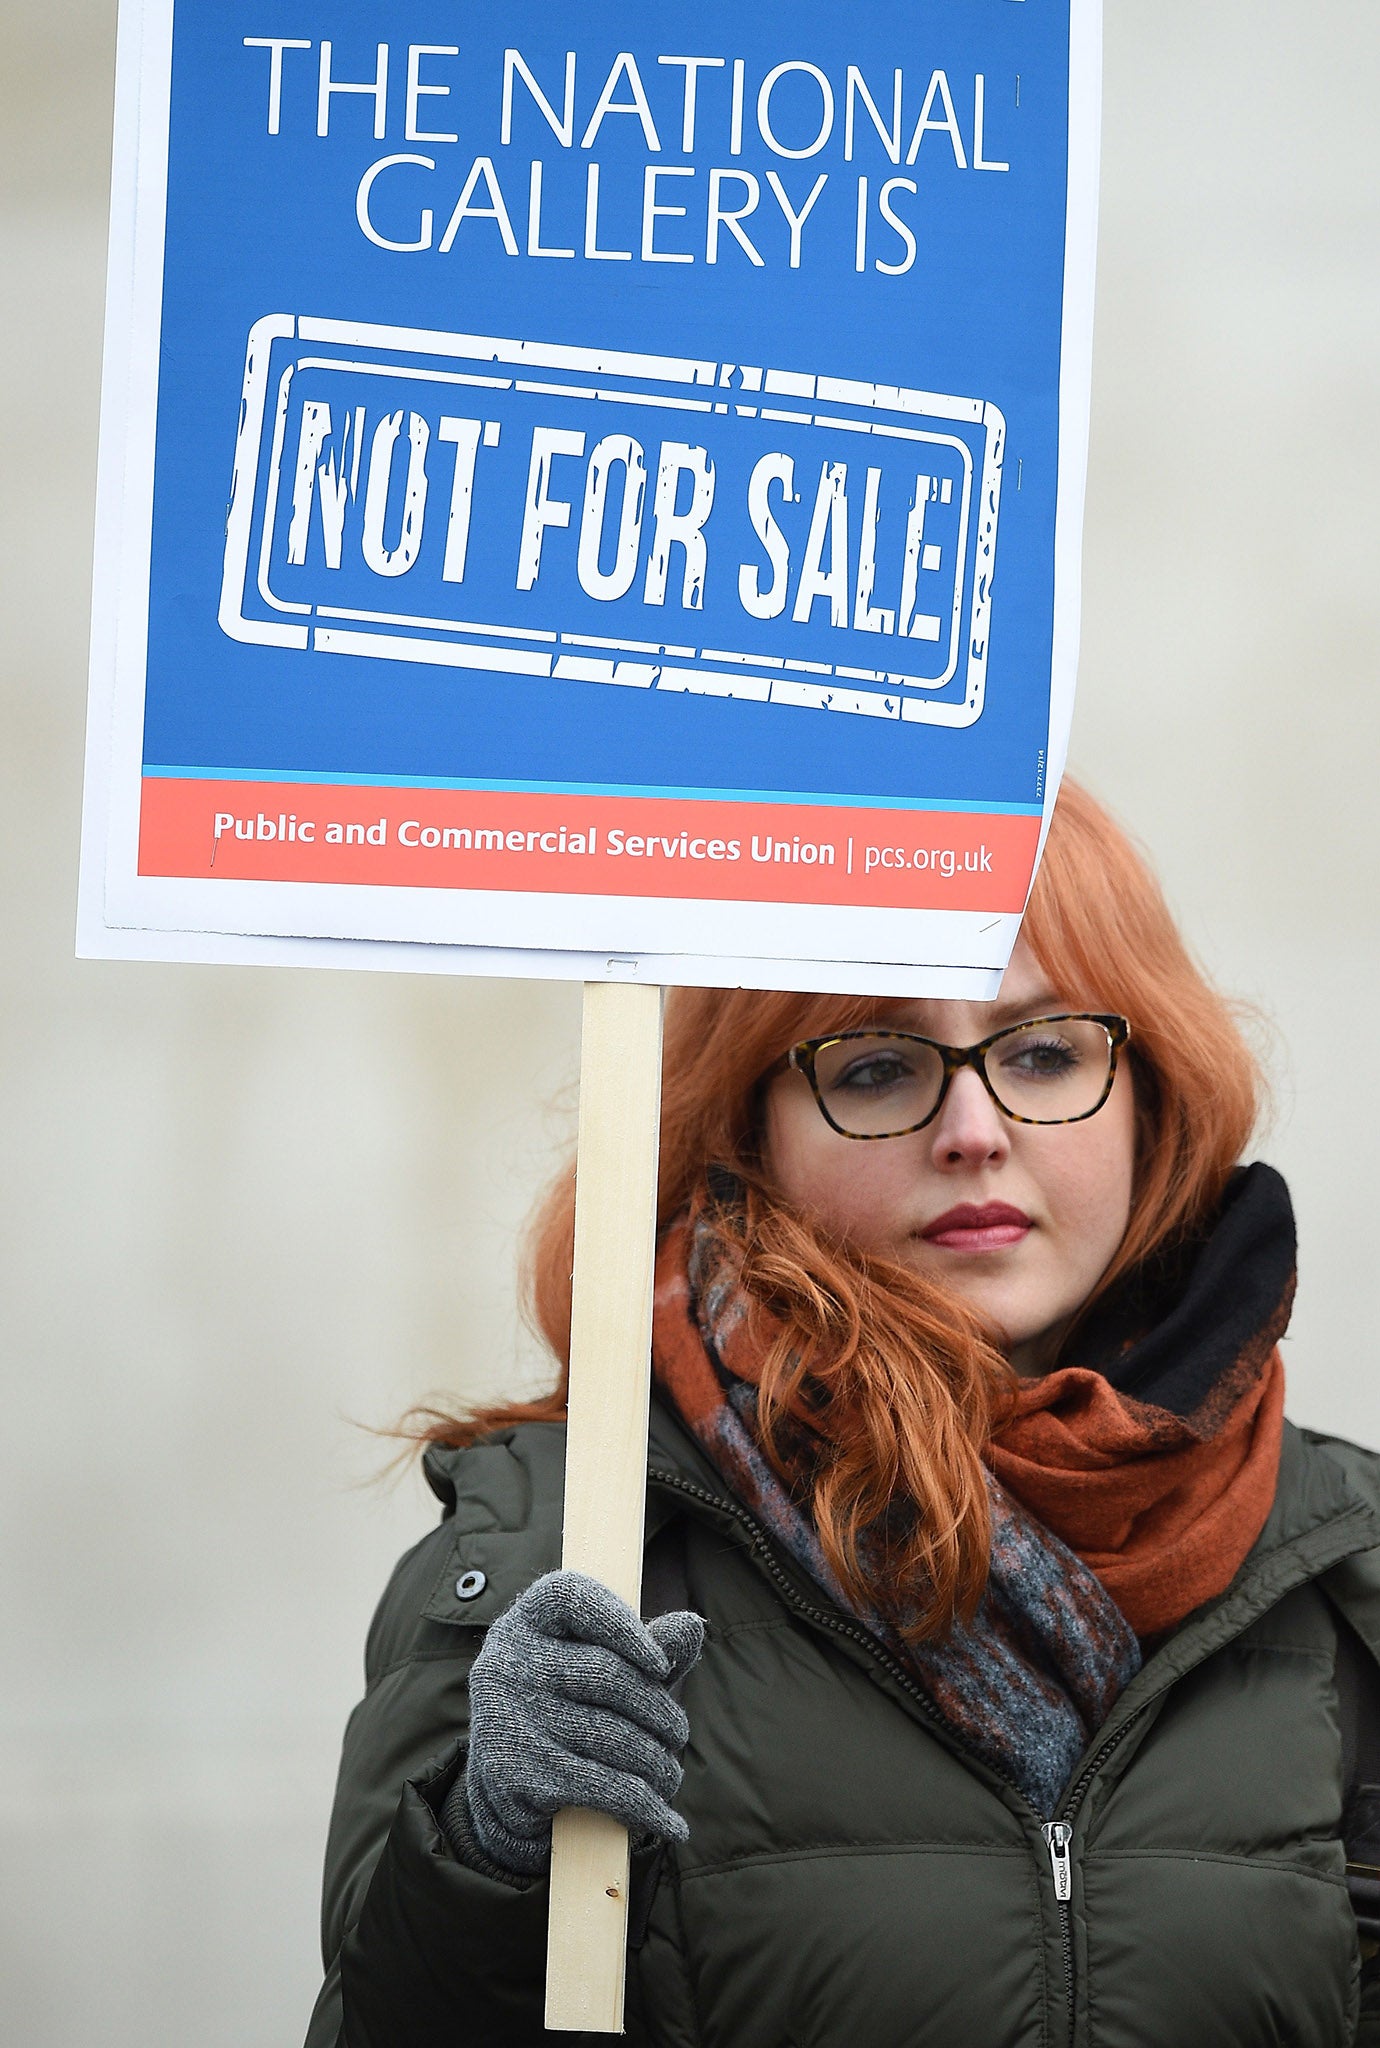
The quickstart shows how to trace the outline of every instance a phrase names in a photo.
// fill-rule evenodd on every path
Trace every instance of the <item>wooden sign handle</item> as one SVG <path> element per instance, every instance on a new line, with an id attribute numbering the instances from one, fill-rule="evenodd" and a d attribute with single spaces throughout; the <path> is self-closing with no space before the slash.
<path id="1" fill-rule="evenodd" d="M 636 1609 L 640 1598 L 644 1534 L 651 1325 L 660 1118 L 662 989 L 609 982 L 585 984 L 583 1013 L 563 1565 L 597 1577 Z M 545 2025 L 555 2031 L 622 2033 L 629 1877 L 629 1836 L 617 1822 L 587 1809 L 567 1809 L 554 1817 Z"/>

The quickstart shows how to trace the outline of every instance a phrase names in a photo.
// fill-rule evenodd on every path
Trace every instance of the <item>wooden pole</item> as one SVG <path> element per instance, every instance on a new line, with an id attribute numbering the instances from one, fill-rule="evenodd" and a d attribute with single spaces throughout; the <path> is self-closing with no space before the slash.
<path id="1" fill-rule="evenodd" d="M 660 1117 L 662 991 L 657 987 L 610 982 L 585 984 L 583 1013 L 563 1565 L 597 1577 L 636 1609 L 640 1598 L 644 1533 L 651 1321 Z M 617 1822 L 587 1809 L 567 1809 L 554 1817 L 545 2024 L 556 2031 L 622 2033 L 629 1877 L 629 1836 Z"/>

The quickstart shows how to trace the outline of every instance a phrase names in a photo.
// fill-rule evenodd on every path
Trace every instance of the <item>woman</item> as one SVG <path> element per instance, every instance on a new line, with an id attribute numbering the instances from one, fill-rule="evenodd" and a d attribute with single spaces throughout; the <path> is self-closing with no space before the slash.
<path id="1" fill-rule="evenodd" d="M 1193 967 L 1151 876 L 1104 812 L 1066 783 L 1021 936 L 996 1004 L 680 990 L 668 1005 L 644 1621 L 591 1581 L 558 1571 L 562 1398 L 427 1425 L 426 1472 L 448 1515 L 398 1566 L 369 1638 L 369 1691 L 349 1726 L 327 1864 L 325 1986 L 309 2048 L 536 2042 L 541 2024 L 550 1814 L 571 1803 L 614 1812 L 635 1832 L 627 2032 L 661 2048 L 1010 2048 L 1010 2043 L 1217 2048 L 1380 2041 L 1380 1987 L 1365 1985 L 1380 1819 L 1380 1481 L 1374 1456 L 1285 1424 L 1279 1349 L 1293 1290 L 1293 1224 L 1284 1185 L 1267 1166 L 1237 1167 L 1255 1120 L 1257 1075 L 1228 1008 Z M 558 1356 L 568 1340 L 572 1188 L 563 1175 L 534 1233 L 535 1307 Z"/>

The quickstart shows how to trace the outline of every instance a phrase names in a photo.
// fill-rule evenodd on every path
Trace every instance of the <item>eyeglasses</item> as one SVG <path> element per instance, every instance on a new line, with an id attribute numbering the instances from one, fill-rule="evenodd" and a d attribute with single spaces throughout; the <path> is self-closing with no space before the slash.
<path id="1" fill-rule="evenodd" d="M 1096 1114 L 1111 1093 L 1119 1052 L 1131 1035 L 1125 1017 L 1090 1013 L 1038 1017 L 1010 1026 L 969 1047 L 952 1047 L 909 1032 L 858 1030 L 797 1042 L 778 1063 L 806 1076 L 825 1121 L 841 1136 L 866 1140 L 905 1135 L 925 1127 L 938 1114 L 955 1074 L 967 1066 L 976 1070 L 996 1107 L 1014 1121 L 1031 1124 L 1068 1124 Z"/>

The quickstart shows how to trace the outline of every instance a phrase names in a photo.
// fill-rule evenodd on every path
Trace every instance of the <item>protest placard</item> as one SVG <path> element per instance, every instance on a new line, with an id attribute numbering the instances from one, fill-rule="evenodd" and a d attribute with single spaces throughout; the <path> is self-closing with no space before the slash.
<path id="1" fill-rule="evenodd" d="M 566 1556 L 635 1598 L 640 1549 L 661 983 L 994 996 L 1014 941 L 1066 753 L 1074 680 L 1090 358 L 1098 115 L 1099 0 L 876 0 L 852 11 L 814 1 L 554 9 L 544 0 L 463 12 L 434 0 L 271 0 L 230 10 L 209 0 L 123 0 L 121 22 L 79 945 L 86 955 L 502 972 L 651 985 L 588 991 L 580 1167 Z M 627 1893 L 626 1838 L 559 1817 L 549 2025 L 618 2027 Z"/>
<path id="2" fill-rule="evenodd" d="M 1092 0 L 935 0 L 919 14 L 899 4 L 643 10 L 602 4 L 571 24 L 530 0 L 463 24 L 439 4 L 270 7 L 262 20 L 190 0 L 126 0 L 101 476 L 82 950 L 180 957 L 265 957 L 257 939 L 387 945 L 444 949 L 420 964 L 583 975 L 597 956 L 635 957 L 648 979 L 933 989 L 939 969 L 989 994 L 1014 936 L 1065 749 L 1073 676 L 1091 300 L 1097 77 Z"/>

